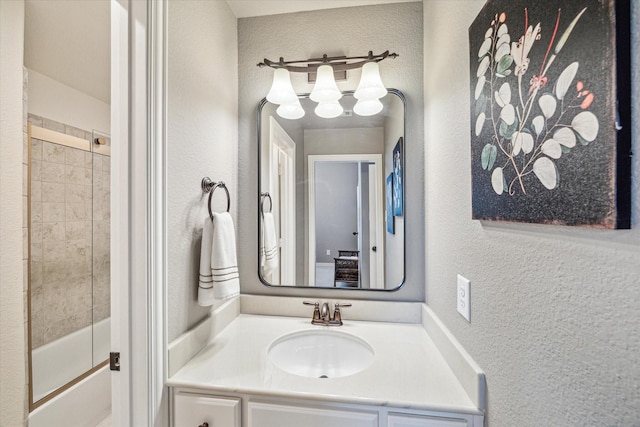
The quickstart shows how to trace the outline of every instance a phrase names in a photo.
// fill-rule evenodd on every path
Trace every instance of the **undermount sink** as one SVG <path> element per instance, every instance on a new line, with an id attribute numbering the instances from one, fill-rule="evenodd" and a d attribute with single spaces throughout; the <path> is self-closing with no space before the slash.
<path id="1" fill-rule="evenodd" d="M 268 348 L 269 359 L 278 367 L 283 370 L 296 375 L 312 378 L 336 378 L 355 374 L 367 368 L 374 362 L 374 350 L 367 342 L 356 336 L 342 332 L 323 328 L 323 329 L 300 331 L 284 335 L 275 340 Z"/>

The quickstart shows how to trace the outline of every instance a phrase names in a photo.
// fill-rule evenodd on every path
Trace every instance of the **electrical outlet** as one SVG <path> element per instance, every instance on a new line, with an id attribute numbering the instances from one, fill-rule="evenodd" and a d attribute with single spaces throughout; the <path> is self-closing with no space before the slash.
<path id="1" fill-rule="evenodd" d="M 326 250 L 326 254 L 327 256 L 331 255 L 331 251 L 330 250 Z"/>
<path id="2" fill-rule="evenodd" d="M 456 298 L 457 304 L 457 310 L 466 320 L 470 322 L 470 314 L 471 310 L 470 301 L 470 281 L 462 276 L 457 274 L 457 294 Z"/>

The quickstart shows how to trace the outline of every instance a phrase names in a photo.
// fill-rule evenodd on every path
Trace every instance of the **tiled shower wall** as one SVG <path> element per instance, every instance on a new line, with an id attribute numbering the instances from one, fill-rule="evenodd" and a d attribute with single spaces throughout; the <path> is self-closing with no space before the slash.
<path id="1" fill-rule="evenodd" d="M 109 268 L 109 220 L 110 216 L 109 207 L 110 157 L 102 155 L 31 138 L 31 330 L 32 348 L 36 348 L 109 316 Z M 92 139 L 92 133 L 30 114 L 29 121 L 34 125 L 88 140 Z"/>

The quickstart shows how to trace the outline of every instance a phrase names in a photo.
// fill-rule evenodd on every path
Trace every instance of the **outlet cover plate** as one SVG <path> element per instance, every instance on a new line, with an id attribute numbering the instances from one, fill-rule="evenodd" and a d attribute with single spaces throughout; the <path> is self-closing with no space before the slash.
<path id="1" fill-rule="evenodd" d="M 470 313 L 471 309 L 470 304 L 470 281 L 462 276 L 457 274 L 457 292 L 456 296 L 457 306 L 457 311 L 470 323 Z"/>

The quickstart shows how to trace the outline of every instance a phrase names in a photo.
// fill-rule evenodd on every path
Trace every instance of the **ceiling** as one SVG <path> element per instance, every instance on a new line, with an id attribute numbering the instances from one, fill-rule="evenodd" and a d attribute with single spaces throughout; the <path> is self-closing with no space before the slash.
<path id="1" fill-rule="evenodd" d="M 110 0 L 25 0 L 25 47 L 24 64 L 28 68 L 96 98 L 106 103 L 110 103 Z"/>
<path id="2" fill-rule="evenodd" d="M 100 100 L 110 104 L 110 0 L 25 0 L 25 49 L 24 62 L 26 67 Z M 406 0 L 226 0 L 237 18 L 334 8 L 406 2 Z"/>
<path id="3" fill-rule="evenodd" d="M 381 4 L 410 2 L 419 0 L 267 0 L 227 0 L 227 2 L 237 18 L 253 17 L 258 16 L 279 14 L 326 9 L 360 6 Z"/>

